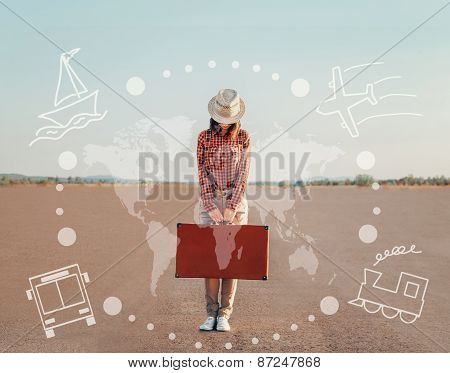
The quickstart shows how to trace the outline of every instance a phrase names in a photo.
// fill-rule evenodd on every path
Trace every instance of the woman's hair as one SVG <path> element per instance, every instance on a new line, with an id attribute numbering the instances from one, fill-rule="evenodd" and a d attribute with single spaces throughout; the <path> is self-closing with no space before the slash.
<path id="1" fill-rule="evenodd" d="M 236 139 L 241 125 L 239 119 L 238 121 L 232 124 L 231 125 L 227 130 L 227 131 L 226 135 L 230 135 L 233 140 Z M 210 129 L 213 131 L 219 132 L 221 129 L 219 123 L 212 118 L 210 118 Z"/>

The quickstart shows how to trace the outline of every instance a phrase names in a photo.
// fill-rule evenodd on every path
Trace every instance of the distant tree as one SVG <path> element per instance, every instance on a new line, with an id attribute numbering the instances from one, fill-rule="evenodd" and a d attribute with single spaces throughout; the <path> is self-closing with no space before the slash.
<path id="1" fill-rule="evenodd" d="M 410 174 L 406 177 L 405 181 L 407 185 L 415 185 L 416 183 L 416 178 L 411 174 Z"/>
<path id="2" fill-rule="evenodd" d="M 374 181 L 373 177 L 369 175 L 360 174 L 355 177 L 355 184 L 359 186 L 367 186 L 371 185 Z"/>
<path id="3" fill-rule="evenodd" d="M 435 183 L 437 185 L 443 186 L 444 185 L 448 185 L 448 182 L 447 178 L 443 175 L 439 176 L 441 177 L 436 177 L 435 180 L 436 180 Z"/>
<path id="4" fill-rule="evenodd" d="M 1 186 L 5 186 L 10 184 L 10 179 L 6 176 L 2 176 L 1 181 L 0 179 L 0 184 Z"/>

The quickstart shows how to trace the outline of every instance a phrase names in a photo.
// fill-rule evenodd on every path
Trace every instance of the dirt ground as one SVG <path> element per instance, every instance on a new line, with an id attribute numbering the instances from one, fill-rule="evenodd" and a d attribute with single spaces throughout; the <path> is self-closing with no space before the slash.
<path id="1" fill-rule="evenodd" d="M 314 254 L 319 262 L 316 273 L 308 274 L 304 268 L 290 269 L 289 258 L 304 242 L 294 237 L 289 240 L 277 233 L 285 228 L 270 215 L 262 222 L 257 208 L 250 200 L 249 224 L 267 224 L 271 227 L 269 281 L 239 281 L 231 323 L 232 331 L 228 333 L 198 331 L 198 326 L 206 319 L 203 279 L 175 279 L 175 259 L 159 279 L 154 297 L 149 289 L 153 252 L 145 241 L 147 226 L 127 211 L 111 186 L 66 186 L 62 193 L 50 186 L 17 186 L 0 188 L 1 289 L 0 316 L 0 350 L 11 352 L 353 352 L 441 352 L 450 350 L 450 230 L 450 188 L 382 188 L 376 192 L 369 188 L 347 187 L 318 187 L 312 189 L 312 201 L 296 201 L 293 209 L 286 212 L 286 222 L 293 218 L 298 220 L 296 230 L 315 238 Z M 88 291 L 97 323 L 89 328 L 83 320 L 57 328 L 55 338 L 46 339 L 35 303 L 28 300 L 25 291 L 29 288 L 28 277 L 63 267 L 77 262 L 83 272 L 88 272 L 91 279 Z M 399 318 L 387 319 L 380 312 L 372 314 L 347 302 L 356 298 L 365 267 L 383 272 L 383 286 L 394 288 L 401 271 L 430 279 L 420 319 L 411 324 L 402 323 Z M 148 214 L 162 223 L 170 222 L 167 229 L 176 236 L 176 222 L 192 222 L 193 200 L 178 202 L 156 201 Z M 422 253 L 389 257 L 374 268 L 375 255 L 394 246 L 415 244 Z M 68 247 L 59 245 L 56 234 L 63 226 L 72 227 L 77 233 L 76 243 Z M 372 244 L 362 243 L 357 234 L 363 224 L 372 224 L 378 229 L 378 239 Z M 118 297 L 124 306 L 117 316 L 107 315 L 103 308 L 103 301 L 110 296 Z M 333 296 L 339 301 L 339 309 L 334 315 L 324 315 L 319 304 L 325 296 Z M 54 211 L 59 207 L 64 208 L 64 215 L 58 216 Z M 382 212 L 375 216 L 372 210 L 376 205 Z M 184 212 L 172 221 L 171 217 L 184 208 Z M 135 315 L 135 322 L 129 322 L 128 315 Z M 149 322 L 154 325 L 153 331 L 146 328 Z M 169 339 L 169 333 L 175 333 L 176 339 Z M 258 338 L 259 343 L 253 345 L 252 338 Z M 314 315 L 315 321 L 308 321 L 309 315 Z M 201 341 L 202 347 L 197 349 L 195 343 Z M 225 346 L 229 341 L 232 347 L 228 350 Z"/>

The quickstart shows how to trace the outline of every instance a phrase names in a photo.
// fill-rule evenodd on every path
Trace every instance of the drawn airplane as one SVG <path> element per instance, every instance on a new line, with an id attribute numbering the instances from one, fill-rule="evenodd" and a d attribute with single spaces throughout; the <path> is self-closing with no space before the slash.
<path id="1" fill-rule="evenodd" d="M 352 137 L 359 137 L 359 132 L 351 110 L 363 102 L 368 101 L 375 106 L 378 102 L 374 94 L 374 88 L 373 84 L 366 84 L 366 92 L 354 93 L 350 93 L 346 92 L 344 87 L 341 68 L 337 66 L 332 68 L 332 81 L 329 82 L 329 86 L 333 91 L 333 96 L 330 98 L 321 102 L 319 106 L 316 110 L 319 114 L 326 115 L 333 115 L 337 114 L 340 118 L 342 127 L 347 129 Z M 347 109 L 342 110 L 343 106 Z"/>

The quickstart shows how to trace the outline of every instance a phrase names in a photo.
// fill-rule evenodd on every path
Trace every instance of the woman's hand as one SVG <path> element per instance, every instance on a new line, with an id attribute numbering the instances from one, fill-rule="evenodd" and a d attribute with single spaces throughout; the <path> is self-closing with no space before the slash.
<path id="1" fill-rule="evenodd" d="M 219 209 L 216 207 L 215 209 L 209 212 L 209 214 L 212 220 L 218 223 L 222 222 L 224 219 L 224 218 L 221 213 Z"/>
<path id="2" fill-rule="evenodd" d="M 235 216 L 236 212 L 236 211 L 229 208 L 226 208 L 224 212 L 224 220 L 230 223 L 232 222 Z"/>

